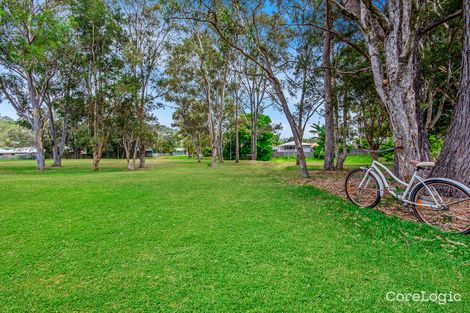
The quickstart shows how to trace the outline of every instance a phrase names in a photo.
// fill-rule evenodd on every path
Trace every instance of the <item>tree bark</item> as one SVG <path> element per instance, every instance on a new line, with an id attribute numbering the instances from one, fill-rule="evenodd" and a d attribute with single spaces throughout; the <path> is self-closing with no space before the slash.
<path id="1" fill-rule="evenodd" d="M 146 144 L 142 143 L 140 145 L 140 155 L 139 168 L 145 168 L 145 145 Z"/>
<path id="2" fill-rule="evenodd" d="M 49 131 L 52 143 L 52 150 L 53 162 L 52 166 L 55 167 L 61 167 L 60 143 L 59 142 L 57 138 L 57 132 L 55 126 L 54 114 L 53 112 L 52 105 L 53 104 L 48 102 L 47 104 L 49 120 Z"/>
<path id="3" fill-rule="evenodd" d="M 336 161 L 336 169 L 340 170 L 344 169 L 344 162 L 346 158 L 348 153 L 347 150 L 347 137 L 348 125 L 348 109 L 345 105 L 345 107 L 343 107 L 343 113 L 342 134 L 341 132 L 342 138 L 342 149 L 341 153 L 338 153 Z"/>
<path id="4" fill-rule="evenodd" d="M 101 160 L 101 156 L 102 156 L 100 149 L 94 149 L 93 154 L 93 170 L 95 171 L 99 171 L 99 164 Z"/>
<path id="5" fill-rule="evenodd" d="M 192 140 L 195 150 L 196 155 L 197 157 L 198 163 L 200 163 L 202 159 L 201 147 L 199 141 L 198 135 L 192 135 Z"/>
<path id="6" fill-rule="evenodd" d="M 331 63 L 330 59 L 331 53 L 331 35 L 329 31 L 331 28 L 331 22 L 330 1 L 328 0 L 325 3 L 325 27 L 327 31 L 324 32 L 324 47 L 323 56 L 324 78 L 325 108 L 325 149 L 324 170 L 334 170 L 334 130 L 333 89 L 332 91 Z"/>
<path id="7" fill-rule="evenodd" d="M 274 74 L 269 59 L 265 56 L 266 71 L 267 69 L 268 79 L 272 86 L 277 97 L 291 129 L 294 139 L 296 150 L 296 155 L 299 162 L 299 167 L 301 176 L 305 178 L 309 178 L 309 174 L 302 145 L 300 133 L 298 129 L 294 118 L 289 108 L 287 100 L 282 90 L 281 84 Z"/>
<path id="8" fill-rule="evenodd" d="M 66 105 L 65 109 L 65 113 L 63 119 L 61 135 L 61 139 L 59 145 L 59 155 L 60 163 L 62 159 L 64 154 L 65 147 L 67 135 L 68 119 L 68 114 L 67 110 L 68 108 Z"/>
<path id="9" fill-rule="evenodd" d="M 28 86 L 31 104 L 32 104 L 32 122 L 32 126 L 34 134 L 35 140 L 36 153 L 37 169 L 42 172 L 45 168 L 44 143 L 43 144 L 44 130 L 44 122 L 41 111 L 39 96 L 34 85 L 33 73 L 29 72 L 28 75 Z"/>
<path id="10" fill-rule="evenodd" d="M 35 138 L 36 156 L 37 169 L 42 172 L 45 168 L 45 160 L 44 151 L 43 134 L 44 130 L 42 124 L 41 119 L 38 113 L 33 113 L 33 129 Z"/>
<path id="11" fill-rule="evenodd" d="M 451 178 L 470 186 L 470 1 L 464 1 L 464 33 L 462 57 L 462 65 L 460 83 L 457 99 L 457 103 L 454 109 L 452 120 L 440 155 L 437 163 L 431 175 Z"/>
<path id="12" fill-rule="evenodd" d="M 385 12 L 379 9 L 374 2 L 357 0 L 344 1 L 346 8 L 339 7 L 342 11 L 346 10 L 351 18 L 356 19 L 361 28 L 368 51 L 376 90 L 387 109 L 390 119 L 392 133 L 395 140 L 395 145 L 403 148 L 395 151 L 394 173 L 405 180 L 412 175 L 414 168 L 408 161 L 415 159 L 419 160 L 421 156 L 419 141 L 419 132 L 417 120 L 416 100 L 414 88 L 413 51 L 413 44 L 416 34 L 416 18 L 412 1 L 390 0 L 386 2 L 387 7 Z"/>
<path id="13" fill-rule="evenodd" d="M 221 118 L 219 123 L 218 130 L 218 155 L 219 161 L 220 163 L 224 163 L 223 150 L 223 133 L 222 124 L 222 120 Z M 223 101 L 225 100 L 220 100 Z"/>
<path id="14" fill-rule="evenodd" d="M 239 157 L 240 153 L 239 144 L 239 134 L 238 115 L 238 103 L 236 98 L 235 103 L 235 139 L 236 143 L 235 148 L 235 162 L 238 163 L 239 163 Z"/>
<path id="15" fill-rule="evenodd" d="M 253 111 L 251 121 L 251 159 L 253 160 L 257 160 L 257 136 L 258 118 L 258 114 L 255 109 L 255 111 Z"/>
<path id="16" fill-rule="evenodd" d="M 419 149 L 421 153 L 421 161 L 429 161 L 431 157 L 429 140 L 428 137 L 428 132 L 425 126 L 424 109 L 419 105 L 423 102 L 422 81 L 420 66 L 419 67 L 420 61 L 419 46 L 420 36 L 418 32 L 415 37 L 413 47 L 413 60 L 414 82 L 415 96 L 417 105 L 416 106 L 416 115 L 418 127 L 418 143 Z"/>

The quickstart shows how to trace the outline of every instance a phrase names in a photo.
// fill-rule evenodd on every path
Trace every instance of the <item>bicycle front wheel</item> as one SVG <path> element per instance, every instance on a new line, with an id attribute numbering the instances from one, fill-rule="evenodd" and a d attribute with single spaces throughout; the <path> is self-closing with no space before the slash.
<path id="1" fill-rule="evenodd" d="M 367 171 L 362 169 L 356 169 L 349 173 L 345 181 L 345 188 L 346 194 L 349 200 L 355 204 L 361 207 L 366 208 L 364 207 L 372 208 L 376 206 L 380 201 L 381 198 L 380 193 L 380 187 L 379 183 L 376 178 L 372 175 L 367 173 Z"/>
<path id="2" fill-rule="evenodd" d="M 413 211 L 418 220 L 429 225 L 437 227 L 444 231 L 452 231 L 466 234 L 470 234 L 470 194 L 468 190 L 451 181 L 434 178 L 426 181 L 417 185 L 411 193 L 410 199 L 414 202 Z"/>

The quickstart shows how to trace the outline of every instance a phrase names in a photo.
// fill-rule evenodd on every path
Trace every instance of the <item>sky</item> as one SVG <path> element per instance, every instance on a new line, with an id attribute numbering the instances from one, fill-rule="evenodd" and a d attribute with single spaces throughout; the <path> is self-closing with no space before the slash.
<path id="1" fill-rule="evenodd" d="M 271 119 L 273 123 L 281 123 L 282 127 L 281 138 L 288 138 L 292 136 L 292 132 L 286 119 L 284 113 L 273 107 L 270 107 L 265 110 L 264 114 L 268 115 Z M 160 109 L 154 111 L 154 112 L 158 119 L 159 123 L 166 126 L 171 127 L 172 121 L 172 116 L 173 110 L 169 107 L 165 107 Z M 0 116 L 7 116 L 16 119 L 17 117 L 15 111 L 9 102 L 4 101 L 0 103 Z M 320 117 L 316 115 L 311 118 L 310 124 L 317 123 L 320 121 Z M 306 138 L 310 137 L 306 131 Z M 307 127 L 307 131 L 311 128 Z"/>

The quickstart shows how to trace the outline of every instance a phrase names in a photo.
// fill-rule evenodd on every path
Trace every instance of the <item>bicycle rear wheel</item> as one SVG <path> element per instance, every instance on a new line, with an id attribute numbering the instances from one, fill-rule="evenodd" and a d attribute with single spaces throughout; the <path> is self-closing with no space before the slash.
<path id="1" fill-rule="evenodd" d="M 417 185 L 411 193 L 410 199 L 415 203 L 413 206 L 413 212 L 420 221 L 429 225 L 437 227 L 444 231 L 452 231 L 466 234 L 470 234 L 470 195 L 469 191 L 463 188 L 457 183 L 450 181 L 437 179 L 431 179 Z"/>
<path id="2" fill-rule="evenodd" d="M 376 206 L 380 201 L 381 198 L 380 193 L 380 187 L 379 183 L 376 178 L 372 175 L 367 173 L 367 171 L 362 169 L 356 169 L 349 173 L 345 181 L 345 188 L 346 194 L 349 200 L 355 204 L 361 207 L 366 208 L 364 207 L 372 208 Z"/>

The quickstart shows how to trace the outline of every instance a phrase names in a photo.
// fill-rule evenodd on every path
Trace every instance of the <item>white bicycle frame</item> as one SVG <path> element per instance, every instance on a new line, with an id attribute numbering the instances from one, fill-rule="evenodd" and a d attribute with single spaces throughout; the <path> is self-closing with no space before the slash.
<path id="1" fill-rule="evenodd" d="M 361 189 L 363 186 L 368 184 L 370 180 L 370 175 L 376 178 L 379 184 L 380 192 L 380 196 L 382 197 L 385 190 L 401 201 L 408 204 L 418 204 L 409 200 L 408 196 L 415 184 L 415 182 L 419 183 L 420 182 L 424 184 L 428 190 L 431 196 L 435 203 L 434 205 L 430 204 L 421 203 L 418 205 L 435 208 L 440 208 L 439 201 L 435 198 L 438 198 L 442 203 L 442 199 L 436 190 L 432 191 L 430 189 L 425 183 L 425 179 L 418 175 L 416 169 L 408 184 L 397 177 L 385 166 L 379 162 L 374 160 L 370 168 L 362 167 L 360 168 L 367 171 L 359 186 Z M 392 178 L 395 181 L 402 185 L 406 188 L 403 194 L 400 194 L 395 191 L 394 188 L 390 186 L 382 170 L 388 173 Z"/>

